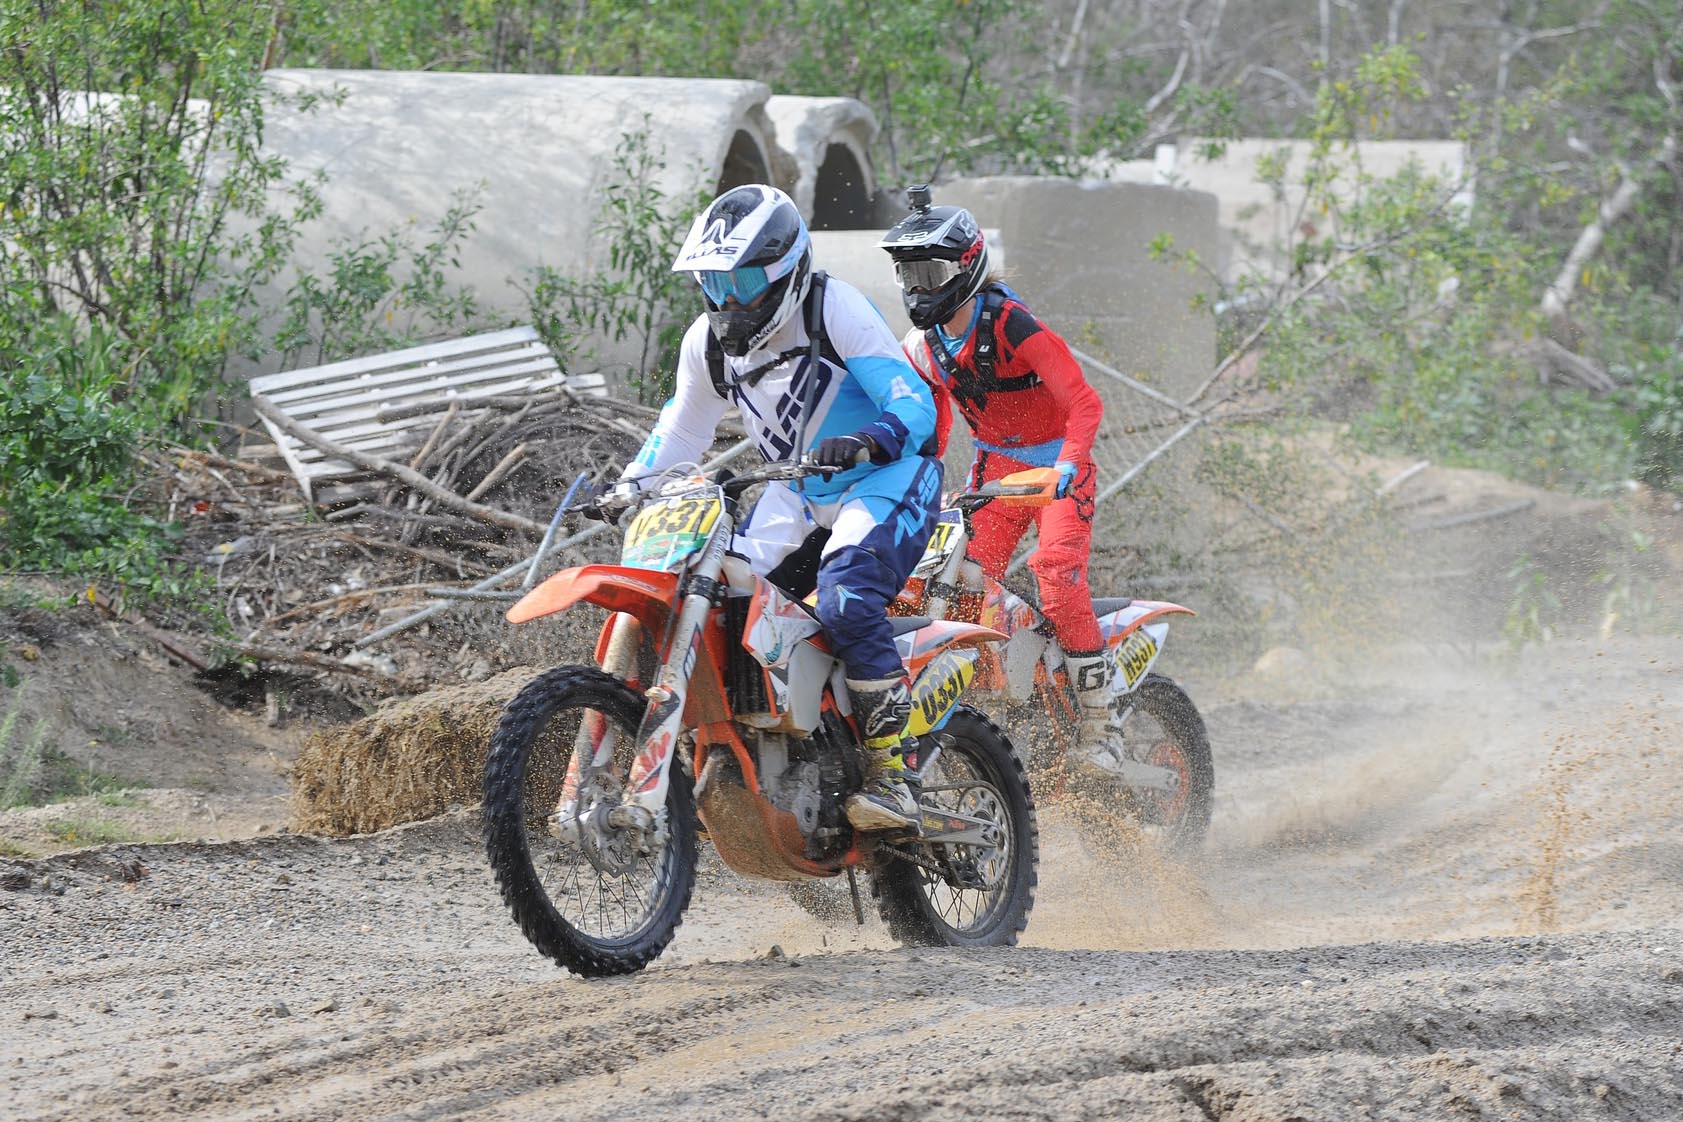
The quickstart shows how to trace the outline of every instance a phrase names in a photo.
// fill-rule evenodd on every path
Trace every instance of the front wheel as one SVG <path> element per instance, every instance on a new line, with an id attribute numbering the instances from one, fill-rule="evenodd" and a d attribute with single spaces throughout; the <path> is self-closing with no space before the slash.
<path id="1" fill-rule="evenodd" d="M 1038 832 L 1032 795 L 1021 761 L 1002 731 L 978 710 L 960 705 L 940 732 L 924 739 L 940 743 L 941 752 L 925 773 L 918 799 L 929 815 L 947 811 L 988 822 L 998 837 L 997 845 L 935 844 L 913 840 L 886 846 L 872 886 L 883 919 L 894 938 L 907 945 L 991 946 L 1014 945 L 1026 925 L 1037 882 Z"/>
<path id="2" fill-rule="evenodd" d="M 672 938 L 692 895 L 696 864 L 696 834 L 690 778 L 678 760 L 672 762 L 663 829 L 633 832 L 610 824 L 608 811 L 618 805 L 637 749 L 636 732 L 645 707 L 644 699 L 623 682 L 593 667 L 571 666 L 550 670 L 523 688 L 505 709 L 493 738 L 485 775 L 484 830 L 487 853 L 504 900 L 525 936 L 539 951 L 578 975 L 601 976 L 635 972 L 657 957 Z M 573 753 L 580 744 L 606 764 L 595 769 L 582 766 L 578 797 L 562 801 L 563 782 Z"/>

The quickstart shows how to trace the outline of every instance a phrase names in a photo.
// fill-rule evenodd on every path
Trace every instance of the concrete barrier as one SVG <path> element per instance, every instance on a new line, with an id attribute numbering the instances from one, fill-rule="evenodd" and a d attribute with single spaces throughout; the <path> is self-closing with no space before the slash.
<path id="1" fill-rule="evenodd" d="M 1193 309 L 1194 298 L 1213 292 L 1208 278 L 1181 264 L 1151 260 L 1148 246 L 1160 234 L 1171 234 L 1177 248 L 1196 251 L 1207 260 L 1217 251 L 1216 198 L 1201 192 L 1137 184 L 1026 177 L 995 177 L 955 181 L 936 188 L 935 201 L 968 207 L 983 226 L 997 228 L 1011 251 L 1006 279 L 1053 328 L 1076 346 L 1180 400 L 1208 376 L 1215 360 L 1215 330 L 1211 315 Z"/>
<path id="2" fill-rule="evenodd" d="M 877 120 L 866 105 L 852 98 L 824 98 L 777 95 L 766 101 L 766 113 L 774 127 L 774 139 L 779 149 L 791 157 L 795 172 L 792 182 L 779 183 L 790 194 L 814 230 L 860 229 L 871 225 L 877 186 L 869 149 L 878 132 Z"/>
<path id="3" fill-rule="evenodd" d="M 1290 266 L 1289 246 L 1303 237 L 1328 233 L 1326 216 L 1304 214 L 1302 182 L 1312 144 L 1304 140 L 1250 138 L 1221 142 L 1221 155 L 1205 157 L 1210 141 L 1193 138 L 1159 146 L 1154 159 L 1116 162 L 1103 172 L 1112 181 L 1178 186 L 1211 193 L 1217 198 L 1222 235 L 1219 254 L 1209 259 L 1223 277 L 1231 280 L 1255 270 L 1276 276 Z M 1358 175 L 1380 180 L 1394 176 L 1412 164 L 1460 189 L 1456 201 L 1470 206 L 1473 190 L 1466 144 L 1458 141 L 1408 140 L 1404 141 L 1367 141 L 1333 151 L 1333 160 L 1344 169 L 1332 185 L 1339 194 L 1354 195 L 1359 191 Z M 1283 191 L 1279 194 L 1258 175 L 1263 161 L 1283 161 Z"/>
<path id="4" fill-rule="evenodd" d="M 474 191 L 482 206 L 473 234 L 462 244 L 455 282 L 473 288 L 486 309 L 518 320 L 525 307 L 519 288 L 533 267 L 545 264 L 579 277 L 606 267 L 609 245 L 594 232 L 604 189 L 617 185 L 612 156 L 624 137 L 643 128 L 646 114 L 653 149 L 664 157 L 652 183 L 673 200 L 746 183 L 793 181 L 795 163 L 776 147 L 765 107 L 769 89 L 750 81 L 275 69 L 264 78 L 276 91 L 295 96 L 271 104 L 265 131 L 265 153 L 286 158 L 298 174 L 324 173 L 322 217 L 303 232 L 297 262 L 323 272 L 331 249 L 345 241 L 413 222 L 424 226 L 440 218 L 453 191 Z M 318 100 L 308 113 L 292 103 L 302 93 Z M 604 358 L 627 359 L 604 342 Z"/>

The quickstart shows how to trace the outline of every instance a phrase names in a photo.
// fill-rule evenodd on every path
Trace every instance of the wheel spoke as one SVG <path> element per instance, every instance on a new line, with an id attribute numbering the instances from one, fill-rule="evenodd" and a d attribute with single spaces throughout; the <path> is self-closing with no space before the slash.
<path id="1" fill-rule="evenodd" d="M 534 866 L 552 904 L 567 924 L 590 937 L 615 940 L 630 937 L 652 919 L 661 898 L 663 851 L 636 856 L 620 875 L 601 864 L 612 855 L 592 853 L 592 846 L 548 836 L 549 814 L 553 814 L 556 799 L 545 786 L 563 774 L 583 710 L 576 709 L 554 713 L 544 742 L 560 747 L 559 753 L 542 753 L 533 760 L 526 791 L 528 845 L 534 853 Z M 588 776 L 581 778 L 579 814 L 583 817 L 592 802 L 614 802 L 617 782 L 593 782 Z M 611 733 L 616 755 L 599 774 L 627 774 L 634 738 Z"/>
<path id="2" fill-rule="evenodd" d="M 1009 868 L 1012 827 L 1008 805 L 979 765 L 959 745 L 945 751 L 929 779 L 929 786 L 948 788 L 932 792 L 927 801 L 939 809 L 991 821 L 1003 835 L 1000 847 L 984 852 L 974 846 L 957 844 L 947 847 L 955 876 L 977 875 L 987 880 L 1000 868 Z M 972 931 L 982 926 L 1002 900 L 1001 885 L 991 888 L 972 888 L 950 883 L 947 877 L 924 870 L 919 879 L 932 911 L 954 932 Z"/>

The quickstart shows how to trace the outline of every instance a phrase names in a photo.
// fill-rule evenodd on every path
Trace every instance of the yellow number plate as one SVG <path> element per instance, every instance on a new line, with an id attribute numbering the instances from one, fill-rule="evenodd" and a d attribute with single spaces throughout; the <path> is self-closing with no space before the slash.
<path id="1" fill-rule="evenodd" d="M 1149 666 L 1157 651 L 1157 644 L 1151 636 L 1142 629 L 1135 632 L 1127 641 L 1117 655 L 1117 662 L 1123 671 L 1125 683 L 1131 688 Z"/>
<path id="2" fill-rule="evenodd" d="M 722 510 L 722 501 L 715 495 L 690 498 L 676 498 L 647 507 L 639 513 L 628 528 L 621 557 L 625 564 L 641 567 L 669 568 L 680 562 L 706 541 Z"/>

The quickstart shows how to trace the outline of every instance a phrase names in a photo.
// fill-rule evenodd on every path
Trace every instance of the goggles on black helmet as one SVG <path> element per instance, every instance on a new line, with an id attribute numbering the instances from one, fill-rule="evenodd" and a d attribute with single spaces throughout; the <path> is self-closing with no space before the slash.
<path id="1" fill-rule="evenodd" d="M 942 289 L 963 271 L 964 267 L 959 261 L 940 259 L 921 259 L 923 260 L 895 261 L 895 273 L 897 282 L 902 290 L 909 292 L 919 290 L 933 292 Z"/>

